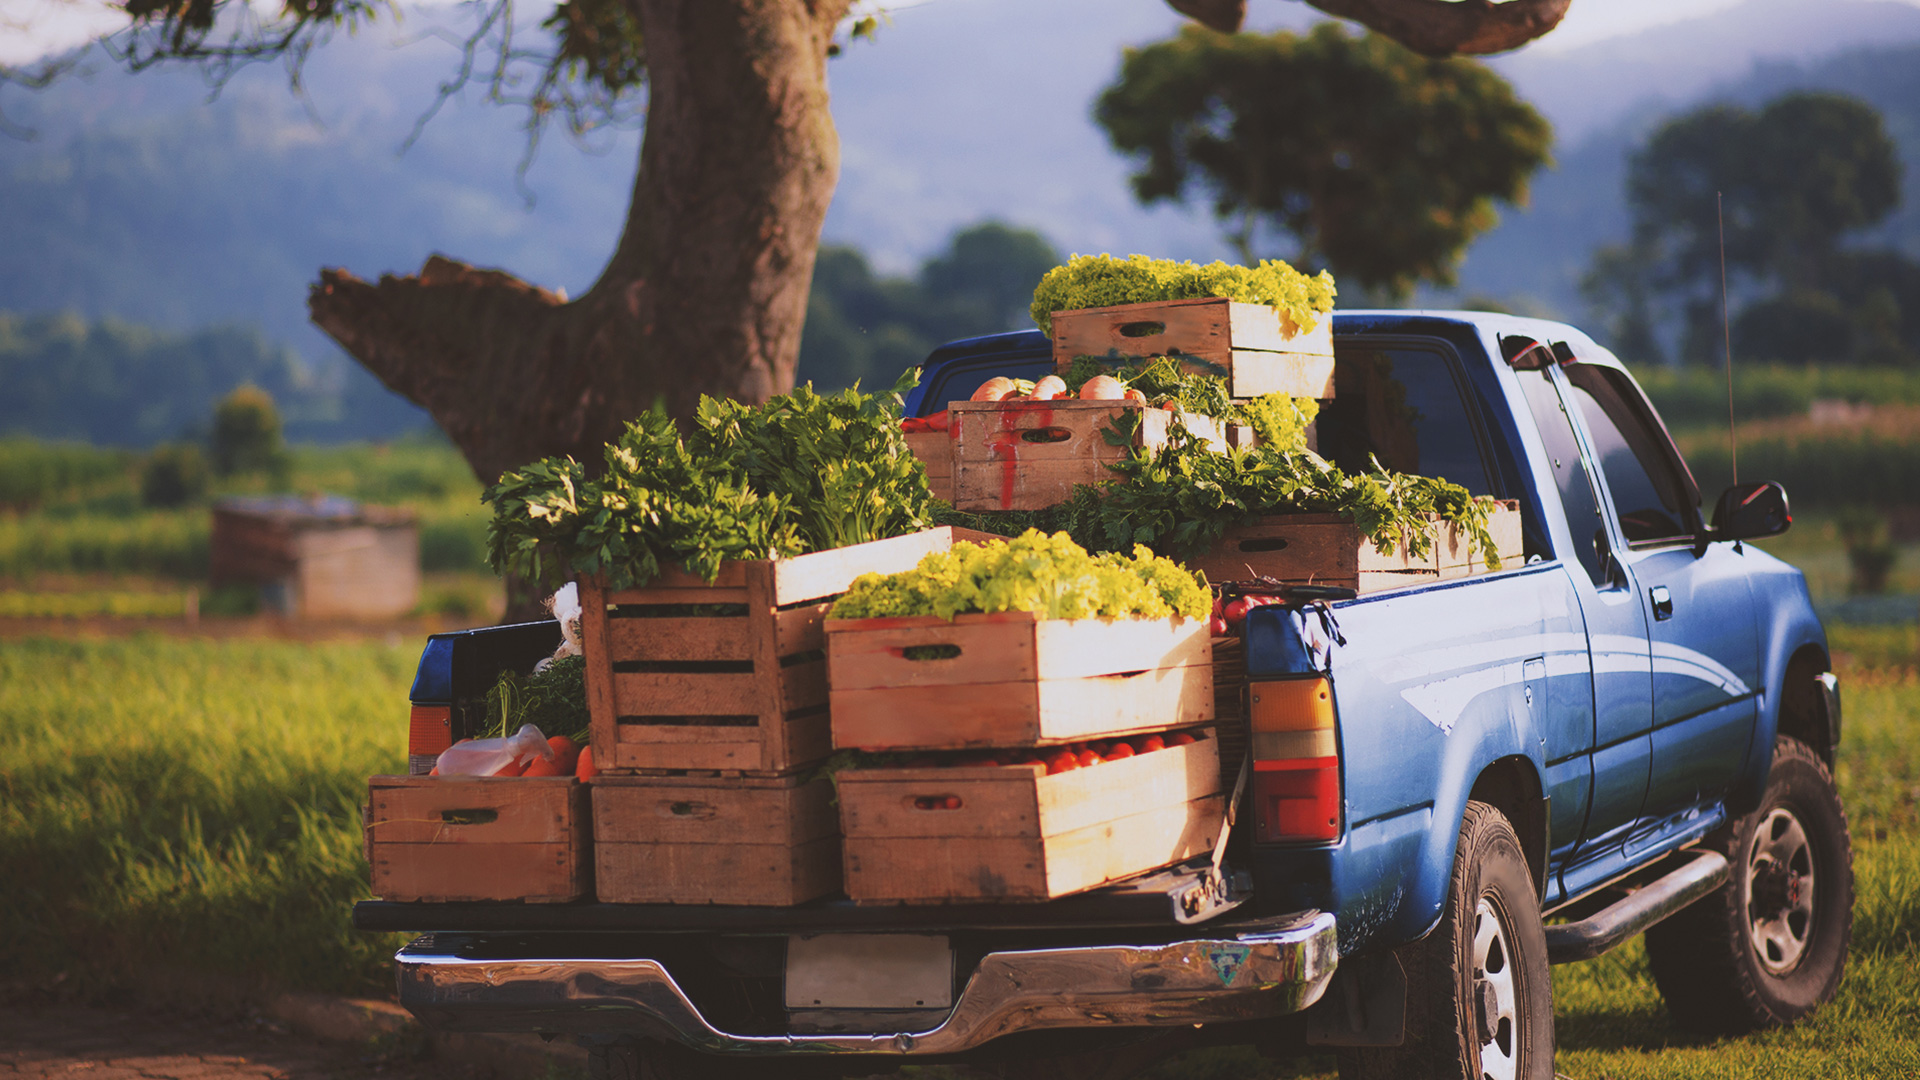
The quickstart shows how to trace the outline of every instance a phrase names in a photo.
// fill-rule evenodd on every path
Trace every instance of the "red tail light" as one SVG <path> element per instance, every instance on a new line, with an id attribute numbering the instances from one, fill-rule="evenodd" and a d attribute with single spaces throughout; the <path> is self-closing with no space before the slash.
<path id="1" fill-rule="evenodd" d="M 1339 838 L 1342 802 L 1337 736 L 1330 682 L 1323 677 L 1252 682 L 1249 688 L 1253 767 L 1252 787 L 1255 815 L 1255 839 L 1261 842 L 1324 842 Z"/>
<path id="2" fill-rule="evenodd" d="M 425 775 L 431 770 L 440 753 L 451 746 L 450 707 L 445 705 L 415 705 L 411 706 L 408 747 L 410 775 Z"/>

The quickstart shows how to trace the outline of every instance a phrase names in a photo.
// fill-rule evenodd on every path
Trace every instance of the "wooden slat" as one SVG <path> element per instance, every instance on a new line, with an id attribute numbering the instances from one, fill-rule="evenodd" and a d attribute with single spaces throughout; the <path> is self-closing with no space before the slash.
<path id="1" fill-rule="evenodd" d="M 852 900 L 865 903 L 929 902 L 977 900 L 1035 900 L 1048 898 L 1042 843 L 1036 838 L 979 837 L 946 839 L 936 842 L 920 839 L 848 839 L 844 841 L 845 889 Z"/>
<path id="2" fill-rule="evenodd" d="M 829 700 L 828 667 L 825 658 L 783 667 L 778 671 L 782 706 L 775 715 L 783 716 L 794 712 L 827 704 Z"/>
<path id="3" fill-rule="evenodd" d="M 488 778 L 374 777 L 370 784 L 366 839 L 373 893 L 393 901 L 524 900 L 534 902 L 565 902 L 591 892 L 587 788 L 571 778 Z M 444 823 L 444 810 L 489 810 L 499 814 L 493 822 L 465 825 Z"/>
<path id="4" fill-rule="evenodd" d="M 838 891 L 840 883 L 840 842 L 837 836 L 826 836 L 796 847 L 776 844 L 713 844 L 611 843 L 596 847 L 598 900 L 611 903 L 725 904 L 791 906 Z"/>
<path id="5" fill-rule="evenodd" d="M 611 655 L 615 661 L 740 661 L 750 659 L 749 622 L 745 617 L 717 617 L 709 618 L 673 617 L 669 618 L 608 618 L 608 627 Z"/>
<path id="6" fill-rule="evenodd" d="M 966 462 L 1017 460 L 1028 463 L 1093 457 L 1111 461 L 1125 456 L 1125 448 L 1108 444 L 1101 433 L 1128 413 L 1141 414 L 1143 425 L 1156 424 L 1163 438 L 1167 420 L 1163 410 L 1150 410 L 1144 404 L 1105 400 L 1058 399 L 1046 401 L 1017 400 L 1013 401 L 954 403 L 951 412 L 955 467 Z M 1039 432 L 1059 432 L 1069 437 L 1055 442 L 1028 441 L 1028 435 Z"/>
<path id="7" fill-rule="evenodd" d="M 956 509 L 968 512 L 1045 509 L 1069 501 L 1077 484 L 1095 485 L 1117 481 L 1121 477 L 1097 460 L 1036 462 L 1012 461 L 998 462 L 956 462 L 953 503 Z"/>
<path id="8" fill-rule="evenodd" d="M 716 741 L 737 732 L 752 732 L 756 729 L 726 729 L 653 728 L 641 729 L 650 733 L 705 733 L 706 739 L 682 742 L 626 741 L 618 743 L 611 758 L 613 768 L 625 770 L 640 769 L 657 769 L 756 770 L 761 768 L 762 744 L 758 737 L 748 741 Z M 623 733 L 632 733 L 637 729 L 623 725 Z"/>
<path id="9" fill-rule="evenodd" d="M 755 673 L 614 672 L 616 716 L 681 715 L 759 715 L 763 680 Z"/>
<path id="10" fill-rule="evenodd" d="M 738 604 L 748 602 L 745 588 L 697 586 L 683 587 L 648 586 L 644 588 L 624 590 L 611 595 L 610 600 L 616 605 L 680 605 L 703 604 Z"/>
<path id="11" fill-rule="evenodd" d="M 584 673 L 590 717 L 590 743 L 597 768 L 607 768 L 617 757 L 618 716 L 612 666 L 607 591 L 598 575 L 579 579 L 579 594 L 582 605 L 582 625 Z"/>
<path id="12" fill-rule="evenodd" d="M 843 771 L 837 777 L 842 831 L 848 839 L 987 837 L 1036 837 L 1041 834 L 1036 779 L 1043 778 L 1044 766 L 1025 765 L 1000 767 L 859 769 Z M 957 796 L 963 804 L 957 809 L 931 808 L 916 805 L 923 798 L 942 799 Z"/>
<path id="13" fill-rule="evenodd" d="M 825 650 L 825 639 L 822 626 L 831 605 L 823 603 L 776 612 L 774 618 L 777 656 L 786 657 L 800 653 Z"/>
<path id="14" fill-rule="evenodd" d="M 522 778 L 408 777 L 375 777 L 370 781 L 368 830 L 374 842 L 392 844 L 432 843 L 449 844 L 549 843 L 566 842 L 572 833 L 579 783 L 571 777 Z M 470 812 L 489 812 L 496 816 L 491 822 L 455 825 L 448 818 Z"/>
<path id="15" fill-rule="evenodd" d="M 1486 568 L 1470 537 L 1449 523 L 1442 523 L 1437 527 L 1436 546 L 1439 569 L 1443 577 L 1456 577 L 1485 572 Z M 1521 515 L 1517 501 L 1507 499 L 1489 515 L 1488 530 L 1494 540 L 1504 569 L 1522 562 L 1524 546 Z"/>
<path id="16" fill-rule="evenodd" d="M 1319 316 L 1312 331 L 1300 332 L 1274 308 L 1216 298 L 1206 298 L 1136 304 L 1054 313 L 1052 319 L 1055 367 L 1063 371 L 1080 355 L 1099 356 L 1114 364 L 1137 363 L 1156 356 L 1177 354 L 1187 370 L 1228 377 L 1233 397 L 1244 398 L 1277 391 L 1299 397 L 1332 398 L 1332 317 Z M 1165 327 L 1161 333 L 1128 337 L 1121 328 L 1155 322 Z"/>
<path id="17" fill-rule="evenodd" d="M 1039 778 L 1036 784 L 1040 835 L 1053 837 L 1139 813 L 1172 808 L 1221 792 L 1219 741 L 1209 737 L 1196 742 Z"/>
<path id="18" fill-rule="evenodd" d="M 1230 392 L 1234 398 L 1251 398 L 1270 393 L 1279 393 L 1298 398 L 1332 399 L 1335 395 L 1334 370 L 1335 362 L 1333 356 L 1294 352 L 1278 352 L 1236 349 L 1232 350 Z M 1330 327 L 1331 319 L 1323 318 L 1320 325 Z"/>
<path id="19" fill-rule="evenodd" d="M 1047 893 L 1050 897 L 1068 895 L 1210 851 L 1224 823 L 1225 797 L 1217 795 L 1188 802 L 1184 814 L 1167 808 L 1135 814 L 1052 837 L 1045 841 Z"/>
<path id="20" fill-rule="evenodd" d="M 833 739 L 835 748 L 877 750 L 950 749 L 1044 745 L 1154 731 L 1203 722 L 1213 718 L 1211 665 L 1194 665 L 1146 672 L 1136 676 L 956 686 L 921 686 L 832 692 Z"/>
<path id="21" fill-rule="evenodd" d="M 781 753 L 761 767 L 770 771 L 784 771 L 826 758 L 832 753 L 831 719 L 828 711 L 823 709 L 797 716 L 791 716 L 785 721 L 783 741 L 777 745 Z"/>
<path id="22" fill-rule="evenodd" d="M 829 598 L 845 591 L 853 579 L 865 573 L 891 574 L 911 569 L 927 554 L 948 550 L 951 545 L 951 530 L 945 526 L 905 536 L 885 539 L 827 551 L 812 553 L 774 562 L 774 604 L 781 607 L 807 601 Z"/>
<path id="23" fill-rule="evenodd" d="M 384 900 L 400 902 L 518 901 L 552 903 L 573 901 L 586 894 L 588 861 L 567 844 L 494 844 L 483 848 L 428 844 L 377 845 L 372 870 L 372 892 Z"/>
<path id="24" fill-rule="evenodd" d="M 824 778 L 802 784 L 672 778 L 603 778 L 593 786 L 593 824 L 596 843 L 678 843 L 715 845 L 776 844 L 791 846 L 838 834 L 838 817 L 832 784 Z"/>
<path id="25" fill-rule="evenodd" d="M 836 622 L 829 635 L 834 689 L 843 690 L 929 685 L 972 685 L 1042 679 L 1067 679 L 1211 662 L 1211 642 L 1204 622 L 1178 619 L 1050 620 L 1034 618 L 1028 613 L 1004 613 L 1029 616 L 1010 620 L 1003 615 L 962 615 L 950 622 L 936 617 Z M 946 658 L 908 659 L 907 648 L 956 647 L 959 654 Z"/>
<path id="26" fill-rule="evenodd" d="M 961 617 L 951 622 L 934 617 L 836 623 L 828 638 L 833 690 L 840 691 L 932 685 L 996 684 L 1036 679 L 1035 620 L 1003 621 Z M 903 654 L 910 647 L 943 647 L 960 649 L 953 658 L 913 660 Z M 875 623 L 872 629 L 860 629 L 862 623 Z"/>
<path id="27" fill-rule="evenodd" d="M 1176 805 L 1135 811 L 1053 835 L 1005 836 L 982 835 L 881 837 L 865 836 L 849 828 L 845 846 L 847 895 L 859 902 L 919 902 L 1044 899 L 1070 894 L 1176 862 L 1210 850 L 1224 819 L 1225 795 L 1211 793 Z M 842 780 L 843 820 L 846 813 L 846 783 Z"/>

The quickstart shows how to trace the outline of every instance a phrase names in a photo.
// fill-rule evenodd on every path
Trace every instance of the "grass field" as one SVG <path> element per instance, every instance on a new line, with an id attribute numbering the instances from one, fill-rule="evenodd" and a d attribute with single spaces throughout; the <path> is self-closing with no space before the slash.
<path id="1" fill-rule="evenodd" d="M 391 984 L 387 958 L 399 938 L 357 934 L 347 926 L 348 908 L 366 891 L 357 812 L 367 775 L 402 767 L 406 689 L 419 644 L 175 640 L 149 634 L 116 641 L 0 641 L 0 875 L 0 973 L 37 980 L 59 973 L 105 981 L 143 966 L 198 969 L 314 989 L 378 994 Z M 1795 1030 L 1702 1043 L 1669 1028 L 1637 942 L 1600 959 L 1555 970 L 1561 1073 L 1576 1080 L 1773 1076 L 1872 1077 L 1920 1075 L 1920 679 L 1914 672 L 1914 628 L 1839 628 L 1833 642 L 1842 655 L 1848 722 L 1838 773 L 1853 821 L 1859 897 L 1849 974 L 1838 1001 Z M 1216 1050 L 1168 1061 L 1148 1074 L 1161 1080 L 1219 1080 L 1328 1075 L 1324 1060 L 1277 1065 L 1239 1051 Z"/>

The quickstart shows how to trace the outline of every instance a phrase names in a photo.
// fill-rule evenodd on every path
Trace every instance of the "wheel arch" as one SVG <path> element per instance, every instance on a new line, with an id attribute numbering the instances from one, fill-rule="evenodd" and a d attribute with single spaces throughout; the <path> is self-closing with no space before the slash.
<path id="1" fill-rule="evenodd" d="M 1511 755 L 1491 762 L 1478 774 L 1469 792 L 1469 800 L 1491 805 L 1505 816 L 1520 840 L 1535 887 L 1537 899 L 1544 899 L 1548 877 L 1548 865 L 1550 814 L 1541 778 L 1533 761 L 1522 755 Z"/>

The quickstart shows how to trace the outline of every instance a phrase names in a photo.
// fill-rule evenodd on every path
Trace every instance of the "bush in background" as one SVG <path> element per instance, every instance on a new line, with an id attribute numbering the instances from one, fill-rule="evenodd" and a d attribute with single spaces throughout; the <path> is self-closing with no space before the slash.
<path id="1" fill-rule="evenodd" d="M 205 497 L 208 487 L 208 471 L 205 457 L 197 447 L 189 442 L 159 446 L 148 456 L 141 469 L 140 492 L 142 504 L 150 508 L 171 509 L 199 501 Z"/>
<path id="2" fill-rule="evenodd" d="M 271 394 L 251 384 L 243 384 L 221 399 L 214 409 L 210 439 L 212 462 L 215 470 L 221 477 L 252 472 L 284 473 L 289 467 L 283 443 L 281 421 Z"/>

